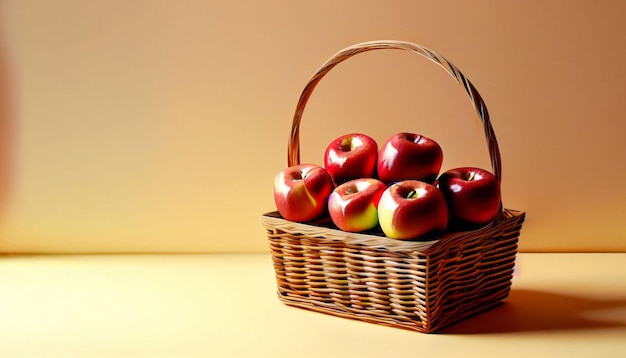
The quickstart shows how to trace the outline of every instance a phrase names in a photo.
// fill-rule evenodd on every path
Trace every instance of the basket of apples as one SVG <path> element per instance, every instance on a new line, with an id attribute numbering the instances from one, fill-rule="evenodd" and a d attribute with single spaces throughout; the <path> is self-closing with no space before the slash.
<path id="1" fill-rule="evenodd" d="M 413 43 L 398 41 L 373 41 L 354 45 L 337 52 L 315 73 L 303 90 L 294 115 L 288 147 L 288 165 L 275 176 L 274 197 L 277 210 L 261 215 L 261 222 L 267 231 L 275 271 L 279 300 L 289 305 L 347 318 L 427 333 L 437 332 L 452 324 L 493 307 L 509 295 L 516 256 L 518 239 L 526 213 L 503 207 L 500 190 L 501 162 L 497 141 L 483 100 L 471 82 L 451 63 L 434 51 Z M 483 125 L 492 165 L 491 171 L 482 168 L 466 167 L 441 170 L 444 152 L 436 141 L 421 134 L 405 132 L 395 134 L 380 146 L 366 133 L 352 133 L 339 136 L 327 146 L 323 165 L 300 164 L 299 127 L 304 108 L 316 85 L 337 64 L 357 54 L 377 49 L 395 49 L 409 51 L 429 59 L 449 73 L 455 81 L 465 89 Z"/>

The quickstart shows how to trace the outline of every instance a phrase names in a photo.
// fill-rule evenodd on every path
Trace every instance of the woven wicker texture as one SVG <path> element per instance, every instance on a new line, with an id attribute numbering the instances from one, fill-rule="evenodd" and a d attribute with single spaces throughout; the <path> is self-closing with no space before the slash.
<path id="1" fill-rule="evenodd" d="M 477 230 L 447 233 L 442 237 L 425 241 L 405 241 L 389 239 L 378 233 L 349 233 L 336 229 L 327 217 L 317 222 L 304 224 L 287 221 L 276 212 L 261 215 L 261 222 L 267 231 L 276 277 L 279 298 L 286 304 L 347 318 L 428 333 L 439 331 L 445 327 L 496 305 L 509 295 L 514 267 L 519 235 L 526 213 L 504 208 L 494 222 Z M 416 44 L 398 41 L 374 41 L 354 45 L 337 52 L 317 71 L 304 88 L 295 112 L 288 145 L 288 166 L 300 163 L 299 126 L 304 108 L 316 85 L 337 64 L 357 54 L 377 49 L 396 49 L 410 51 L 427 58 L 445 69 L 466 91 L 483 125 L 494 174 L 501 180 L 501 161 L 497 141 L 483 100 L 471 82 L 453 65 L 442 56 L 431 50 Z"/>

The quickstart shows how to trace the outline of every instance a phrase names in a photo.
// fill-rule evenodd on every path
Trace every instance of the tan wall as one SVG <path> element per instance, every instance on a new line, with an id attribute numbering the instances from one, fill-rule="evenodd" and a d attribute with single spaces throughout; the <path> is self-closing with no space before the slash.
<path id="1" fill-rule="evenodd" d="M 262 1 L 121 1 L 37 1 L 3 0 L 0 63 L 0 138 L 3 144 L 0 181 L 2 213 L 0 251 L 7 252 L 265 251 L 267 246 L 258 215 L 273 209 L 272 178 L 286 163 L 286 145 L 292 113 L 302 87 L 314 70 L 337 50 L 354 43 L 381 38 L 413 41 L 437 50 L 458 66 L 474 83 L 487 103 L 501 147 L 503 162 L 503 192 L 505 206 L 528 212 L 520 243 L 522 251 L 626 251 L 626 184 L 626 145 L 622 140 L 626 127 L 626 35 L 622 21 L 626 12 L 625 1 Z M 460 165 L 489 166 L 481 129 L 465 94 L 440 68 L 416 56 L 396 51 L 361 54 L 336 68 L 317 88 L 304 115 L 302 131 L 303 161 L 320 163 L 324 147 L 332 138 L 349 131 L 367 132 L 380 141 L 396 131 L 407 130 L 426 134 L 441 142 L 446 156 L 445 167 Z"/>

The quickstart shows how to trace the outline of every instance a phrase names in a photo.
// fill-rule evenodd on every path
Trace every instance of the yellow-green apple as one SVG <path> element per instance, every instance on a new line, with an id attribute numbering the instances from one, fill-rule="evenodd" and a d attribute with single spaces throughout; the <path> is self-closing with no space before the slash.
<path id="1" fill-rule="evenodd" d="M 438 185 L 447 202 L 452 220 L 461 224 L 466 223 L 470 224 L 483 225 L 493 220 L 501 209 L 501 194 L 499 180 L 490 172 L 481 168 L 467 167 L 461 167 L 448 170 L 441 174 L 438 179 Z"/>
<path id="2" fill-rule="evenodd" d="M 378 225 L 378 204 L 381 196 L 387 187 L 383 182 L 373 178 L 361 178 L 351 180 L 342 184 L 335 188 L 328 198 L 328 209 L 330 217 L 337 227 L 344 231 L 353 232 L 359 232 L 371 229 Z"/>
<path id="3" fill-rule="evenodd" d="M 299 164 L 287 168 L 281 171 L 275 176 L 274 185 L 274 197 L 276 206 L 282 217 L 288 220 L 298 222 L 308 222 L 320 217 L 327 211 L 327 200 L 334 188 L 332 181 L 326 170 L 322 167 L 314 164 Z"/>
<path id="4" fill-rule="evenodd" d="M 374 178 L 376 175 L 378 148 L 376 141 L 367 135 L 359 133 L 349 133 L 341 136 L 335 139 L 327 146 L 324 156 L 324 166 L 335 183 L 338 185 L 353 179 L 364 178 Z"/>
<path id="5" fill-rule="evenodd" d="M 440 190 L 433 185 L 417 180 L 405 180 L 390 185 L 381 196 L 378 207 L 379 224 L 385 235 L 390 238 L 406 240 L 415 239 L 427 235 L 435 235 L 444 231 L 448 225 L 449 215 L 447 205 L 444 197 Z"/>
<path id="6" fill-rule="evenodd" d="M 377 172 L 380 180 L 388 184 L 404 180 L 418 180 L 433 183 L 440 171 L 443 160 L 443 152 L 439 144 L 435 141 L 422 135 L 412 133 L 402 132 L 392 136 L 381 146 L 378 157 L 377 164 Z"/>

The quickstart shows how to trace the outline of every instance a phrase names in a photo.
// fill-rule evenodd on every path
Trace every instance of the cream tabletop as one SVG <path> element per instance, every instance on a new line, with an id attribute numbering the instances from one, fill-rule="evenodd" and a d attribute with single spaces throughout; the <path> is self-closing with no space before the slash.
<path id="1" fill-rule="evenodd" d="M 510 297 L 500 306 L 455 325 L 437 334 L 425 334 L 340 318 L 286 306 L 277 299 L 271 257 L 265 254 L 243 254 L 239 255 L 118 255 L 96 256 L 7 256 L 0 258 L 0 357 L 457 357 L 626 357 L 626 254 L 520 254 Z"/>

